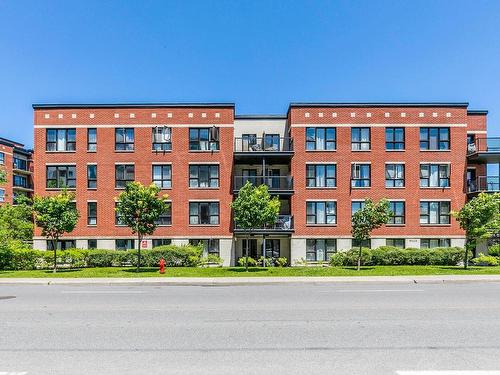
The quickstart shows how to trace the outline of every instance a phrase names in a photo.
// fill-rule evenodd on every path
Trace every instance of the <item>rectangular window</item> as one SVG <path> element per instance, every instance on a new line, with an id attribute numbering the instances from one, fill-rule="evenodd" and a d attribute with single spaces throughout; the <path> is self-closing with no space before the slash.
<path id="1" fill-rule="evenodd" d="M 76 129 L 46 129 L 46 151 L 76 151 Z"/>
<path id="2" fill-rule="evenodd" d="M 351 128 L 351 139 L 352 151 L 369 151 L 371 147 L 370 142 L 370 128 Z"/>
<path id="3" fill-rule="evenodd" d="M 420 187 L 450 187 L 450 164 L 420 164 Z"/>
<path id="4" fill-rule="evenodd" d="M 13 160 L 13 168 L 15 169 L 28 171 L 27 160 L 14 157 Z"/>
<path id="5" fill-rule="evenodd" d="M 87 202 L 87 221 L 88 225 L 97 225 L 97 202 Z"/>
<path id="6" fill-rule="evenodd" d="M 280 151 L 280 138 L 279 134 L 266 134 L 264 135 L 263 144 L 263 150 L 266 151 Z"/>
<path id="7" fill-rule="evenodd" d="M 134 151 L 134 128 L 115 128 L 115 151 Z"/>
<path id="8" fill-rule="evenodd" d="M 306 150 L 336 150 L 336 128 L 312 127 L 308 127 L 306 130 Z"/>
<path id="9" fill-rule="evenodd" d="M 351 215 L 352 215 L 359 210 L 364 207 L 365 203 L 364 201 L 352 201 L 351 204 Z"/>
<path id="10" fill-rule="evenodd" d="M 315 201 L 313 202 L 306 202 L 306 224 L 319 224 L 332 225 L 336 224 L 336 201 Z"/>
<path id="11" fill-rule="evenodd" d="M 219 225 L 219 202 L 189 202 L 189 223 L 192 225 Z"/>
<path id="12" fill-rule="evenodd" d="M 336 239 L 306 239 L 306 260 L 314 262 L 315 261 L 329 261 L 331 257 L 337 250 L 337 244 Z"/>
<path id="13" fill-rule="evenodd" d="M 65 188 L 76 188 L 76 166 L 60 166 L 46 166 L 46 188 L 58 188 L 60 189 Z"/>
<path id="14" fill-rule="evenodd" d="M 115 165 L 115 188 L 122 189 L 120 188 L 125 188 L 127 184 L 134 181 L 135 177 L 135 167 L 133 164 L 127 165 L 122 164 L 118 165 Z"/>
<path id="15" fill-rule="evenodd" d="M 450 132 L 449 128 L 443 128 L 433 127 L 427 128 L 420 128 L 420 150 L 450 150 Z"/>
<path id="16" fill-rule="evenodd" d="M 219 165 L 189 165 L 189 187 L 196 188 L 207 188 L 209 187 L 214 188 L 219 187 Z"/>
<path id="17" fill-rule="evenodd" d="M 276 258 L 280 257 L 280 240 L 278 239 L 266 239 L 265 248 L 265 254 L 266 258 Z"/>
<path id="18" fill-rule="evenodd" d="M 242 151 L 259 151 L 260 145 L 257 146 L 257 138 L 256 134 L 242 134 Z"/>
<path id="19" fill-rule="evenodd" d="M 57 250 L 61 250 L 72 249 L 76 248 L 76 244 L 75 240 L 58 240 L 56 246 L 57 246 Z M 51 240 L 47 240 L 47 250 L 54 250 L 53 242 Z"/>
<path id="20" fill-rule="evenodd" d="M 211 128 L 189 128 L 189 150 L 209 151 L 212 150 L 219 150 L 219 129 L 215 127 Z"/>
<path id="21" fill-rule="evenodd" d="M 171 136 L 171 128 L 167 127 L 153 127 L 152 130 L 152 149 L 155 151 L 171 151 L 172 147 Z"/>
<path id="22" fill-rule="evenodd" d="M 1 152 L 0 153 L 0 165 L 4 165 L 5 163 L 5 153 Z"/>
<path id="23" fill-rule="evenodd" d="M 352 239 L 352 243 L 351 247 L 355 249 L 359 248 L 361 243 L 361 247 L 364 248 L 371 248 L 371 240 L 369 239 L 360 241 L 355 239 Z"/>
<path id="24" fill-rule="evenodd" d="M 172 207 L 170 202 L 168 208 L 165 212 L 161 214 L 159 218 L 155 223 L 159 226 L 163 226 L 172 225 Z"/>
<path id="25" fill-rule="evenodd" d="M 219 256 L 219 239 L 189 239 L 189 244 L 195 246 L 197 246 L 201 245 L 203 250 L 203 256 L 205 257 L 208 255 L 214 255 Z"/>
<path id="26" fill-rule="evenodd" d="M 27 176 L 13 175 L 13 186 L 16 187 L 31 188 L 31 186 L 29 184 Z"/>
<path id="27" fill-rule="evenodd" d="M 431 239 L 427 238 L 425 239 L 421 239 L 420 242 L 420 247 L 423 248 L 427 248 L 446 247 L 450 247 L 450 239 L 446 238 L 439 238 Z"/>
<path id="28" fill-rule="evenodd" d="M 171 171 L 172 171 L 171 165 L 152 165 L 152 182 L 156 185 L 161 189 L 170 189 L 172 186 L 172 175 Z"/>
<path id="29" fill-rule="evenodd" d="M 450 224 L 450 201 L 420 201 L 420 224 Z"/>
<path id="30" fill-rule="evenodd" d="M 87 185 L 88 189 L 96 189 L 97 187 L 97 165 L 93 164 L 94 165 L 87 165 Z"/>
<path id="31" fill-rule="evenodd" d="M 405 202 L 403 201 L 390 201 L 389 203 L 389 207 L 391 211 L 391 215 L 387 224 L 400 225 L 404 225 L 405 223 Z"/>
<path id="32" fill-rule="evenodd" d="M 87 150 L 90 152 L 96 152 L 97 150 L 97 129 L 95 128 L 88 128 L 87 131 Z"/>
<path id="33" fill-rule="evenodd" d="M 160 238 L 162 239 L 153 239 L 152 242 L 152 246 L 153 248 L 161 246 L 171 245 L 172 244 L 172 240 L 170 239 Z"/>
<path id="34" fill-rule="evenodd" d="M 115 249 L 118 250 L 130 250 L 135 248 L 135 240 L 131 239 L 119 239 L 115 240 Z"/>
<path id="35" fill-rule="evenodd" d="M 336 164 L 318 164 L 316 165 L 306 165 L 306 171 L 307 187 L 336 187 Z"/>
<path id="36" fill-rule="evenodd" d="M 5 202 L 5 189 L 0 189 L 0 202 Z"/>
<path id="37" fill-rule="evenodd" d="M 390 246 L 404 249 L 405 247 L 405 239 L 396 239 L 390 238 L 392 239 L 386 239 L 386 246 Z"/>
<path id="38" fill-rule="evenodd" d="M 400 127 L 388 127 L 385 131 L 386 146 L 386 150 L 405 150 L 405 133 L 404 128 Z"/>
<path id="39" fill-rule="evenodd" d="M 126 225 L 124 221 L 117 210 L 116 211 L 117 206 L 117 202 L 115 202 L 115 225 L 118 226 L 124 226 Z"/>
<path id="40" fill-rule="evenodd" d="M 371 164 L 358 164 L 354 163 L 356 164 L 352 164 L 351 175 L 351 187 L 371 187 Z"/>
<path id="41" fill-rule="evenodd" d="M 385 164 L 385 186 L 390 188 L 393 187 L 405 187 L 405 164 Z"/>
<path id="42" fill-rule="evenodd" d="M 89 239 L 87 242 L 87 248 L 90 249 L 97 249 L 97 240 L 95 239 Z"/>

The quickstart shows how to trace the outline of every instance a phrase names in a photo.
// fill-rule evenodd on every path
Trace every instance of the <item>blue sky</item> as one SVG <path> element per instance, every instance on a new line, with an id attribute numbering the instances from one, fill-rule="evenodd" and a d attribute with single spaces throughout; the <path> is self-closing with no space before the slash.
<path id="1" fill-rule="evenodd" d="M 489 109 L 489 135 L 500 135 L 500 1 L 374 1 L 237 1 L 54 1 L 0 0 L 0 135 L 32 145 L 32 103 L 49 102 L 122 102 L 214 101 L 235 102 L 237 113 L 284 113 L 290 101 L 468 101 L 474 109 Z"/>

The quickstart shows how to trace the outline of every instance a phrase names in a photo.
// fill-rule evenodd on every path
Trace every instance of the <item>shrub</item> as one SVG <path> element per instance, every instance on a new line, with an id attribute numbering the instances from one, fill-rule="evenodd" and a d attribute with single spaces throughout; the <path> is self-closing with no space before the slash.
<path id="1" fill-rule="evenodd" d="M 288 261 L 286 257 L 279 257 L 275 259 L 275 265 L 278 267 L 286 267 L 288 263 Z"/>
<path id="2" fill-rule="evenodd" d="M 497 257 L 488 255 L 483 255 L 485 254 L 480 253 L 478 257 L 471 260 L 474 265 L 481 266 L 498 266 L 499 264 L 499 260 Z"/>
<path id="3" fill-rule="evenodd" d="M 248 267 L 253 267 L 257 266 L 257 262 L 254 258 L 248 257 L 242 257 L 238 259 L 238 265 L 242 267 L 245 267 L 248 262 Z"/>
<path id="4" fill-rule="evenodd" d="M 110 267 L 114 265 L 121 265 L 121 252 L 114 250 L 92 250 L 88 252 L 86 259 L 86 267 Z"/>
<path id="5" fill-rule="evenodd" d="M 273 266 L 273 259 L 271 258 L 264 258 L 262 255 L 258 260 L 258 265 L 264 267 L 269 267 Z"/>
<path id="6" fill-rule="evenodd" d="M 211 265 L 215 265 L 219 267 L 221 267 L 223 263 L 223 259 L 218 256 L 213 254 L 210 254 L 206 257 L 204 257 L 200 259 L 199 265 L 202 267 L 206 267 Z"/>
<path id="7" fill-rule="evenodd" d="M 496 244 L 496 245 L 489 246 L 488 251 L 488 255 L 493 256 L 499 257 L 500 255 L 500 244 Z"/>

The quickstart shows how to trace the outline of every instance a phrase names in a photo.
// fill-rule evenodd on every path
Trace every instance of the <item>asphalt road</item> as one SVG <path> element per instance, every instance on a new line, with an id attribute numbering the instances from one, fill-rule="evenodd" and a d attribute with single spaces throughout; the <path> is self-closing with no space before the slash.
<path id="1" fill-rule="evenodd" d="M 440 370 L 500 370 L 500 283 L 426 284 L 311 284 L 240 286 L 171 286 L 37 285 L 0 285 L 0 373 L 41 374 L 330 374 L 401 374 L 405 371 Z"/>

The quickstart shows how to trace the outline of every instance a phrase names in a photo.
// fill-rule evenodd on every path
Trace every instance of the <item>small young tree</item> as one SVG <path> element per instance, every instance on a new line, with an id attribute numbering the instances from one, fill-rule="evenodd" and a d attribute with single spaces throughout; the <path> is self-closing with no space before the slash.
<path id="1" fill-rule="evenodd" d="M 138 182 L 128 183 L 125 189 L 117 198 L 117 203 L 116 210 L 121 222 L 131 228 L 133 234 L 136 234 L 138 239 L 138 253 L 137 272 L 139 272 L 141 259 L 141 251 L 140 253 L 141 242 L 144 236 L 153 234 L 157 226 L 157 222 L 161 215 L 169 208 L 169 204 L 167 203 L 168 195 L 159 196 L 160 188 L 154 184 L 145 186 Z"/>
<path id="2" fill-rule="evenodd" d="M 355 212 L 352 216 L 352 237 L 359 242 L 359 250 L 357 264 L 357 270 L 359 271 L 361 266 L 362 250 L 362 241 L 368 240 L 372 231 L 387 223 L 391 214 L 391 210 L 389 208 L 389 203 L 385 198 L 376 203 L 370 199 L 366 199 L 362 208 Z"/>
<path id="3" fill-rule="evenodd" d="M 247 234 L 247 247 L 244 254 L 246 259 L 245 266 L 245 270 L 248 271 L 248 239 L 252 229 L 260 228 L 269 225 L 274 225 L 278 217 L 280 206 L 279 198 L 270 196 L 267 185 L 261 185 L 257 187 L 253 186 L 248 180 L 245 185 L 239 190 L 237 198 L 232 203 L 235 225 L 244 230 Z"/>
<path id="4" fill-rule="evenodd" d="M 74 198 L 74 194 L 70 194 L 65 190 L 59 194 L 51 196 L 35 196 L 33 203 L 33 210 L 36 225 L 42 229 L 42 235 L 51 240 L 54 253 L 54 257 L 53 272 L 55 273 L 57 269 L 57 257 L 56 253 L 58 239 L 65 233 L 71 232 L 76 226 L 79 216 L 78 212 L 73 202 Z"/>
<path id="5" fill-rule="evenodd" d="M 453 215 L 459 223 L 461 228 L 466 231 L 466 243 L 464 253 L 464 268 L 467 269 L 468 265 L 468 253 L 476 248 L 478 241 L 487 239 L 500 231 L 500 193 L 491 194 L 481 193 L 469 201 L 457 212 L 453 212 Z"/>

